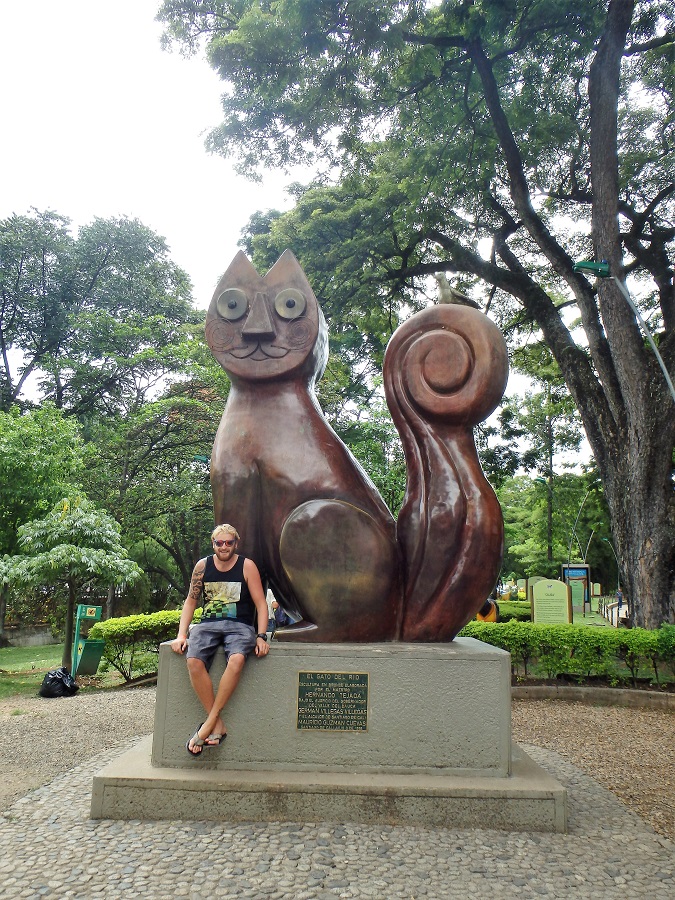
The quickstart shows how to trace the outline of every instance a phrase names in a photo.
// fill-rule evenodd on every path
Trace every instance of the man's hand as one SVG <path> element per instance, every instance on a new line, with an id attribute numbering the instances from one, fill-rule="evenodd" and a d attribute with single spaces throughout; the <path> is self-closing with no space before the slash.
<path id="1" fill-rule="evenodd" d="M 269 644 L 262 638 L 256 637 L 255 656 L 262 657 L 268 654 L 269 650 Z"/>
<path id="2" fill-rule="evenodd" d="M 188 640 L 186 636 L 182 635 L 178 635 L 177 638 L 172 641 L 170 646 L 173 651 L 180 654 L 184 653 L 188 646 Z"/>

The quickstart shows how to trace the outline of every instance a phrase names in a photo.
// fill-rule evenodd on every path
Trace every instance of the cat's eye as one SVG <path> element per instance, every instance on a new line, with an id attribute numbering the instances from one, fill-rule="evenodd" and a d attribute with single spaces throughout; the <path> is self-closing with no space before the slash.
<path id="1" fill-rule="evenodd" d="M 248 302 L 246 294 L 242 291 L 235 288 L 224 290 L 217 299 L 217 308 L 218 312 L 223 318 L 233 321 L 242 317 L 248 308 Z"/>
<path id="2" fill-rule="evenodd" d="M 303 293 L 296 289 L 288 288 L 278 293 L 275 299 L 275 310 L 282 318 L 290 320 L 295 319 L 302 315 L 305 311 L 306 307 L 306 299 Z"/>

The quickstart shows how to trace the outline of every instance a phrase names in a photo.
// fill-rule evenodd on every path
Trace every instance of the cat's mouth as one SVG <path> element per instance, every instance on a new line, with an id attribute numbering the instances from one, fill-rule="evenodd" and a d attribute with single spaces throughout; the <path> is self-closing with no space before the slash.
<path id="1" fill-rule="evenodd" d="M 275 359 L 283 358 L 289 352 L 288 348 L 280 347 L 270 343 L 264 344 L 260 342 L 242 345 L 229 349 L 229 353 L 237 359 L 250 359 L 256 361 L 262 361 L 270 358 Z"/>

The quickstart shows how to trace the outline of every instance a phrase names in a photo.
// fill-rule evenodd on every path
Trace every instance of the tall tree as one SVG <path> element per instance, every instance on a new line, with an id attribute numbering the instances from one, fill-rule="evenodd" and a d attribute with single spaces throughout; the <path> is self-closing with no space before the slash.
<path id="1" fill-rule="evenodd" d="M 129 557 L 121 543 L 119 527 L 112 517 L 99 510 L 84 497 L 63 498 L 45 517 L 23 524 L 19 530 L 19 543 L 23 553 L 7 560 L 5 576 L 14 584 L 25 587 L 36 587 L 44 585 L 65 585 L 68 595 L 65 628 L 65 638 L 62 665 L 70 667 L 72 655 L 75 605 L 84 588 L 97 583 L 104 585 L 135 582 L 143 573 Z"/>
<path id="2" fill-rule="evenodd" d="M 229 86 L 223 100 L 225 120 L 209 137 L 209 146 L 225 155 L 237 154 L 244 169 L 320 158 L 340 174 L 339 184 L 318 183 L 302 194 L 288 216 L 270 217 L 270 235 L 256 239 L 268 249 L 282 236 L 312 277 L 318 272 L 335 297 L 347 286 L 345 307 L 391 311 L 393 320 L 431 272 L 448 272 L 490 289 L 486 306 L 506 328 L 537 328 L 553 353 L 580 413 L 602 480 L 611 515 L 613 536 L 635 624 L 653 627 L 675 619 L 675 499 L 672 488 L 675 417 L 665 380 L 629 306 L 613 279 L 596 280 L 574 270 L 579 257 L 608 261 L 611 273 L 621 280 L 630 273 L 644 313 L 658 334 L 660 352 L 671 373 L 675 364 L 674 211 L 675 197 L 672 163 L 675 122 L 675 12 L 667 0 L 592 0 L 586 3 L 519 0 L 336 0 L 327 3 L 302 0 L 165 0 L 160 11 L 168 36 L 189 50 L 205 45 L 210 62 Z"/>
<path id="3" fill-rule="evenodd" d="M 122 526 L 126 543 L 153 583 L 159 586 L 158 596 L 178 602 L 186 597 L 194 565 L 208 548 L 208 538 L 213 526 L 213 505 L 208 470 L 208 461 L 229 388 L 229 380 L 202 341 L 191 340 L 183 346 L 182 369 L 183 380 L 169 385 L 157 398 L 124 416 L 101 420 L 91 426 L 90 435 L 97 448 L 96 456 L 83 479 L 89 496 L 112 513 Z"/>
<path id="4" fill-rule="evenodd" d="M 539 390 L 526 392 L 523 398 L 513 397 L 509 402 L 518 407 L 516 415 L 522 432 L 529 440 L 528 459 L 546 481 L 547 487 L 547 560 L 550 567 L 553 560 L 553 526 L 554 496 L 557 482 L 554 464 L 561 454 L 569 454 L 579 450 L 582 436 L 581 421 L 558 368 L 545 344 L 536 343 L 522 347 L 514 352 L 514 364 L 518 371 L 528 375 Z"/>
<path id="5" fill-rule="evenodd" d="M 138 407 L 148 389 L 154 387 L 176 366 L 171 346 L 182 340 L 182 325 L 201 319 L 190 303 L 191 288 L 187 275 L 170 261 L 165 241 L 138 221 L 128 219 L 96 219 L 73 236 L 67 219 L 54 213 L 33 211 L 25 216 L 14 215 L 0 222 L 0 410 L 24 401 L 27 384 L 36 384 L 41 399 L 47 399 L 81 418 Z"/>
<path id="6" fill-rule="evenodd" d="M 47 512 L 58 498 L 78 487 L 88 453 L 81 439 L 77 423 L 64 417 L 62 413 L 49 403 L 40 408 L 23 414 L 15 406 L 8 412 L 0 412 L 0 557 L 16 553 L 18 548 L 19 528 L 28 521 Z M 7 579 L 0 579 L 0 635 L 4 632 L 8 593 Z"/>
<path id="7" fill-rule="evenodd" d="M 556 578 L 561 577 L 561 565 L 569 560 L 587 562 L 591 567 L 593 581 L 602 583 L 605 587 L 616 584 L 616 568 L 609 535 L 607 508 L 599 486 L 595 484 L 593 473 L 579 475 L 564 473 L 555 477 L 551 538 L 549 540 L 548 498 L 547 491 L 534 479 L 521 475 L 505 480 L 497 491 L 504 515 L 505 537 L 504 573 L 518 577 L 541 576 Z M 554 551 L 549 555 L 549 543 Z"/>

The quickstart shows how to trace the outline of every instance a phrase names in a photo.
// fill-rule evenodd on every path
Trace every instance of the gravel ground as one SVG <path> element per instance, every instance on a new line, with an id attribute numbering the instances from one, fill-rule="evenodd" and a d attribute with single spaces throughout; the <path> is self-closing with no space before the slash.
<path id="1" fill-rule="evenodd" d="M 591 706 L 554 700 L 537 701 L 524 700 L 512 702 L 512 725 L 514 740 L 555 751 L 612 792 L 660 834 L 675 840 L 675 715 L 672 711 Z"/>
<path id="2" fill-rule="evenodd" d="M 513 702 L 513 736 L 516 741 L 554 751 L 611 791 L 660 834 L 675 840 L 675 715 L 669 711 L 599 707 L 567 702 L 522 700 Z M 0 811 L 7 809 L 15 800 L 105 750 L 153 731 L 155 687 L 110 692 L 82 693 L 70 698 L 25 698 L 0 702 L 0 757 L 3 761 L 4 777 L 0 783 Z"/>

